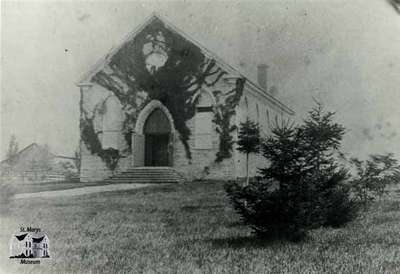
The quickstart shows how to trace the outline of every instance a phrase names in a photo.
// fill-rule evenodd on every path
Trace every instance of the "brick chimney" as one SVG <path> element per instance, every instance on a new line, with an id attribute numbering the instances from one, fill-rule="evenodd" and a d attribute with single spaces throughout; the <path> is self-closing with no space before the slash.
<path id="1" fill-rule="evenodd" d="M 267 72 L 268 66 L 265 64 L 259 64 L 257 67 L 257 80 L 260 87 L 266 91 L 267 91 L 268 86 L 267 85 Z"/>

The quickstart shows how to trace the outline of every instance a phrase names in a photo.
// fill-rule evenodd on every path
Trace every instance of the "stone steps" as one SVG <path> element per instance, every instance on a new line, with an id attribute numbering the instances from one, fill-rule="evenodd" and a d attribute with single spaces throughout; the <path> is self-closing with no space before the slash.
<path id="1" fill-rule="evenodd" d="M 177 171 L 172 168 L 168 167 L 138 167 L 136 168 L 132 168 L 118 173 L 106 180 L 107 182 L 118 183 L 179 183 L 184 182 L 184 177 L 177 172 Z"/>

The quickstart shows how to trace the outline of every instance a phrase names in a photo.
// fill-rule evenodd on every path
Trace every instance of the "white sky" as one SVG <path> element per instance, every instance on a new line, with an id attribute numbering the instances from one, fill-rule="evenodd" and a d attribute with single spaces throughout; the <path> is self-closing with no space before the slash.
<path id="1" fill-rule="evenodd" d="M 79 78 L 101 57 L 154 11 L 162 15 L 183 31 L 252 78 L 256 75 L 256 63 L 265 63 L 269 65 L 268 84 L 278 86 L 280 98 L 297 112 L 299 119 L 312 105 L 312 96 L 326 104 L 329 110 L 337 111 L 337 119 L 349 129 L 344 141 L 343 151 L 359 156 L 380 152 L 393 152 L 400 155 L 400 17 L 385 0 L 341 1 L 326 0 L 322 1 L 291 1 L 201 2 L 197 1 L 173 2 L 168 1 L 124 2 L 5 2 L 1 1 L 1 136 L 1 150 L 0 159 L 4 159 L 10 135 L 16 134 L 21 148 L 33 142 L 48 143 L 54 152 L 71 156 L 79 142 L 79 90 L 75 85 Z"/>

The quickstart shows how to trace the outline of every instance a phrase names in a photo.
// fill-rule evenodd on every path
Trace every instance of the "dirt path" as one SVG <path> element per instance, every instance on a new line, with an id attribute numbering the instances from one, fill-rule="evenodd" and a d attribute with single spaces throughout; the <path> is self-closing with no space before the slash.
<path id="1" fill-rule="evenodd" d="M 125 184 L 112 184 L 101 186 L 92 186 L 76 188 L 64 190 L 47 191 L 31 193 L 21 193 L 14 196 L 15 199 L 34 198 L 39 198 L 43 197 L 48 198 L 52 197 L 73 196 L 90 194 L 102 192 L 113 191 L 127 190 L 141 188 L 156 184 L 145 184 L 143 183 L 139 184 L 127 183 Z"/>

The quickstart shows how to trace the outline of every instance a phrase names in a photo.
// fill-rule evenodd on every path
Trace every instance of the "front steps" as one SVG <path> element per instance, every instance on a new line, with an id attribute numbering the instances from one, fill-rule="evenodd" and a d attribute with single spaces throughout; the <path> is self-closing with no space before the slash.
<path id="1" fill-rule="evenodd" d="M 184 182 L 184 177 L 177 172 L 177 171 L 170 167 L 137 167 L 135 168 L 131 168 L 125 171 L 120 172 L 113 175 L 113 176 L 106 180 L 107 182 L 118 183 L 179 183 Z"/>

